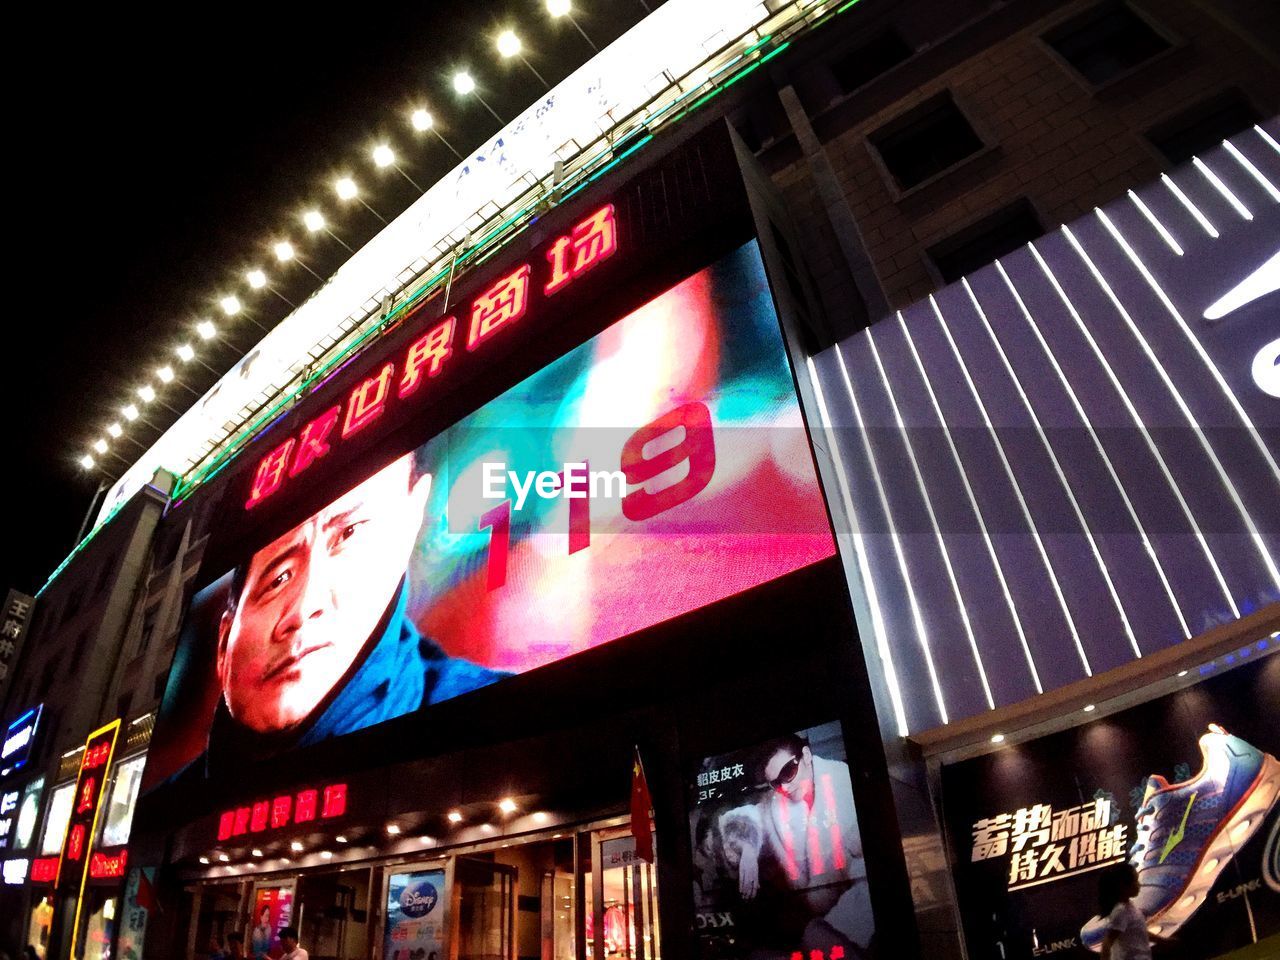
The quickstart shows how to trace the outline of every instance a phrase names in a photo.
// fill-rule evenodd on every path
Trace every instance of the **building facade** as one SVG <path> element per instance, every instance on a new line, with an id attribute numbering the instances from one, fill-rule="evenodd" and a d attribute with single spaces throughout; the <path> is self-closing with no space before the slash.
<path id="1" fill-rule="evenodd" d="M 694 52 L 640 106 L 615 104 L 603 152 L 540 153 L 531 186 L 435 259 L 424 253 L 320 354 L 276 358 L 291 380 L 179 471 L 124 499 L 43 590 L 3 715 L 16 734 L 41 717 L 25 764 L 0 781 L 28 819 L 4 863 L 7 950 L 32 942 L 43 957 L 206 957 L 236 932 L 252 956 L 279 955 L 279 929 L 294 924 L 313 957 L 771 958 L 1088 956 L 1102 941 L 1094 894 L 1103 870 L 1130 861 L 1144 884 L 1138 902 L 1167 957 L 1263 950 L 1280 935 L 1277 833 L 1280 588 L 1276 262 L 1280 239 L 1280 71 L 1275 13 L 1236 3 L 732 3 L 705 39 L 690 4 L 671 0 L 636 30 L 664 30 L 684 14 Z M 619 46 L 584 68 L 606 92 Z"/>

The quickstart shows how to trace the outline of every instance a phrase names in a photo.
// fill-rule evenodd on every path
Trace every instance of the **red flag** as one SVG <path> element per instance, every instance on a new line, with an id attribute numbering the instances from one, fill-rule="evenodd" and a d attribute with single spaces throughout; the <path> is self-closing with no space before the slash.
<path id="1" fill-rule="evenodd" d="M 630 802 L 631 831 L 635 841 L 637 856 L 649 863 L 654 863 L 653 835 L 650 813 L 652 805 L 650 793 L 637 746 L 634 751 L 632 784 Z"/>
<path id="2" fill-rule="evenodd" d="M 152 914 L 160 912 L 160 905 L 153 886 L 145 870 L 140 870 L 137 889 L 134 898 L 137 905 Z"/>

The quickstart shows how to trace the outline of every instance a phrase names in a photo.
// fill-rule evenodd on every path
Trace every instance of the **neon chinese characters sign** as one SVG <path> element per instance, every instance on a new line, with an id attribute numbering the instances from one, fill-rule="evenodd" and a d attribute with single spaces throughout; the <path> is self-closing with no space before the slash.
<path id="1" fill-rule="evenodd" d="M 342 783 L 328 785 L 322 788 L 309 788 L 290 794 L 283 794 L 270 799 L 264 799 L 223 812 L 219 817 L 217 835 L 219 842 L 248 834 L 280 829 L 292 824 L 303 824 L 321 819 L 328 820 L 344 815 L 347 808 L 347 784 Z"/>
<path id="2" fill-rule="evenodd" d="M 474 299 L 463 324 L 454 315 L 444 318 L 411 344 L 398 361 L 386 361 L 355 385 L 342 403 L 328 409 L 264 455 L 257 465 L 245 508 L 253 509 L 332 450 L 333 445 L 355 435 L 379 419 L 392 402 L 403 401 L 416 394 L 427 380 L 441 375 L 455 351 L 455 341 L 463 340 L 464 350 L 475 351 L 519 321 L 528 311 L 534 271 L 528 262 L 507 273 Z M 554 241 L 546 252 L 547 265 L 542 290 L 548 297 L 556 294 L 616 252 L 618 241 L 615 207 L 606 204 Z"/>

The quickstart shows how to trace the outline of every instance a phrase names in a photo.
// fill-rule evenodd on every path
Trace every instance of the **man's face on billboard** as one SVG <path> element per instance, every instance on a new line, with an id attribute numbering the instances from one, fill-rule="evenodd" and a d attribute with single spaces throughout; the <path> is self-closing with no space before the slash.
<path id="1" fill-rule="evenodd" d="M 426 474 L 411 482 L 412 455 L 397 460 L 253 556 L 236 607 L 224 613 L 220 625 L 217 668 L 224 698 L 233 718 L 250 729 L 264 733 L 284 730 L 306 718 L 347 672 L 391 602 L 407 566 L 422 520 L 431 477 Z"/>

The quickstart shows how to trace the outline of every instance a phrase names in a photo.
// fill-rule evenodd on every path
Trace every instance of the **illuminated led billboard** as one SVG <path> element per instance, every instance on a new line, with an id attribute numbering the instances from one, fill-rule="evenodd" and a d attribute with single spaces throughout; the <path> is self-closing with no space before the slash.
<path id="1" fill-rule="evenodd" d="M 168 777 L 198 758 L 207 773 L 375 725 L 642 630 L 833 555 L 834 546 L 759 250 L 752 242 L 673 287 L 417 448 L 380 467 L 304 521 L 264 544 L 196 593 L 151 747 L 148 782 Z"/>

